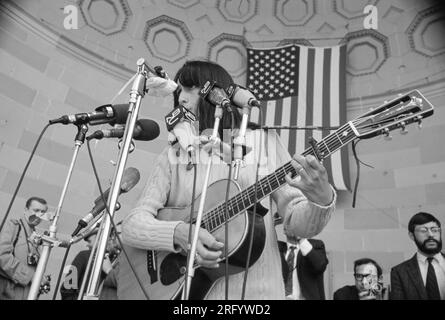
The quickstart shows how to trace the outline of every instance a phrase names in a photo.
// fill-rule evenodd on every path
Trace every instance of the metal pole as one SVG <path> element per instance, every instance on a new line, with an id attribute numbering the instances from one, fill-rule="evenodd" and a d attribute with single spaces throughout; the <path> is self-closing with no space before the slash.
<path id="1" fill-rule="evenodd" d="M 72 174 L 73 170 L 78 154 L 80 148 L 84 141 L 86 132 L 88 131 L 87 125 L 83 124 L 78 126 L 78 132 L 75 139 L 75 145 L 73 155 L 65 182 L 62 191 L 53 221 L 50 227 L 49 226 L 50 237 L 56 239 L 57 229 L 57 224 L 68 187 Z M 45 242 L 43 245 L 43 249 L 35 272 L 32 281 L 31 287 L 28 296 L 28 300 L 35 300 L 37 299 L 43 275 L 46 269 L 46 267 L 50 254 L 52 244 Z"/>
<path id="2" fill-rule="evenodd" d="M 104 225 L 102 233 L 98 234 L 99 239 L 99 244 L 87 290 L 84 298 L 87 300 L 97 300 L 99 297 L 100 278 L 103 260 L 111 227 L 111 223 L 110 216 L 113 217 L 116 209 L 116 205 L 119 194 L 122 178 L 131 145 L 133 134 L 140 107 L 141 100 L 145 93 L 147 73 L 149 69 L 145 63 L 144 59 L 140 58 L 137 62 L 138 68 L 138 73 L 134 81 L 130 94 L 129 108 L 127 121 L 123 139 L 123 145 L 120 150 L 117 162 L 116 169 L 112 183 L 107 203 L 111 215 L 105 215 L 103 222 Z"/>
<path id="3" fill-rule="evenodd" d="M 210 150 L 210 157 L 208 165 L 206 172 L 204 183 L 200 199 L 199 207 L 198 212 L 196 217 L 195 228 L 192 241 L 190 252 L 187 261 L 187 272 L 185 280 L 184 287 L 182 293 L 182 300 L 188 300 L 190 291 L 191 283 L 192 279 L 194 275 L 194 267 L 193 267 L 195 259 L 197 243 L 201 224 L 206 196 L 207 192 L 210 173 L 211 168 L 213 163 L 212 159 L 213 151 L 213 147 Z M 210 139 L 210 144 L 218 138 L 218 133 L 220 121 L 222 117 L 222 109 L 221 105 L 217 105 L 215 111 L 215 121 L 213 130 L 212 135 Z"/>

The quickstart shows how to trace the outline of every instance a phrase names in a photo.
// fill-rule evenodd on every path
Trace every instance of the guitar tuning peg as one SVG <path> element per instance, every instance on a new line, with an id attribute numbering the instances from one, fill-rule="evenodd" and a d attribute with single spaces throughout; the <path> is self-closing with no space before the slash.
<path id="1" fill-rule="evenodd" d="M 416 120 L 418 124 L 418 128 L 419 130 L 422 129 L 422 115 L 421 117 L 420 115 L 416 117 Z"/>
<path id="2" fill-rule="evenodd" d="M 406 124 L 405 122 L 401 122 L 400 125 L 401 129 L 402 127 L 401 134 L 402 134 L 404 135 L 408 133 L 408 130 L 406 128 Z"/>
<path id="3" fill-rule="evenodd" d="M 390 136 L 390 130 L 387 128 L 386 127 L 383 131 L 384 137 L 384 139 L 388 141 L 392 140 L 392 136 Z"/>

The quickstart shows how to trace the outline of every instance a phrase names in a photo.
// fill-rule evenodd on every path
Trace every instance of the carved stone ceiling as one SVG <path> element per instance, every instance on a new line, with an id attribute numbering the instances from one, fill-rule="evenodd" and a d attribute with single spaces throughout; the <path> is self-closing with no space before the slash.
<path id="1" fill-rule="evenodd" d="M 58 46 L 78 57 L 91 57 L 91 65 L 101 65 L 114 76 L 126 80 L 134 71 L 136 62 L 141 56 L 151 65 L 161 65 L 172 74 L 188 59 L 199 57 L 215 60 L 227 68 L 238 82 L 244 84 L 246 72 L 246 47 L 272 47 L 292 43 L 319 46 L 327 46 L 347 42 L 348 61 L 347 68 L 348 80 L 352 83 L 374 80 L 397 71 L 414 77 L 425 78 L 425 73 L 417 73 L 415 69 L 437 64 L 443 65 L 445 54 L 445 16 L 439 1 L 403 0 L 339 0 L 331 1 L 315 0 L 154 0 L 80 0 L 76 1 L 32 0 L 16 0 L 14 6 L 17 11 L 32 18 L 34 22 L 59 35 Z M 79 9 L 78 30 L 64 30 L 64 7 L 71 4 Z M 365 16 L 363 9 L 367 4 L 378 7 L 378 30 L 365 30 L 363 23 Z M 421 66 L 415 58 L 416 65 L 411 65 L 409 56 L 420 56 Z M 410 78 L 410 82 L 399 83 L 400 88 L 415 83 L 418 79 Z M 386 89 L 376 86 L 371 94 L 380 93 Z"/>

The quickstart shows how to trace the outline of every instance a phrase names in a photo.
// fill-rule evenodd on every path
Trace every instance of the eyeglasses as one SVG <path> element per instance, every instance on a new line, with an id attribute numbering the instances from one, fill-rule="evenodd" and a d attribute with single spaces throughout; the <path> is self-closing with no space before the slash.
<path id="1" fill-rule="evenodd" d="M 362 281 L 364 279 L 369 280 L 372 275 L 373 277 L 373 274 L 364 274 L 354 273 L 354 276 L 357 281 Z"/>
<path id="2" fill-rule="evenodd" d="M 430 231 L 432 232 L 430 233 L 436 234 L 440 233 L 441 229 L 440 227 L 433 227 L 429 228 L 425 227 L 420 227 L 422 228 L 418 228 L 416 231 L 422 234 L 427 234 L 429 230 Z"/>

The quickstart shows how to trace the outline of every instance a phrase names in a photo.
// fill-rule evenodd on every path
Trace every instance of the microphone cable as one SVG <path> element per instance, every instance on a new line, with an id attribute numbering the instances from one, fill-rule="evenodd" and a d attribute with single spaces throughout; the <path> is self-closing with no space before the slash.
<path id="1" fill-rule="evenodd" d="M 17 186 L 15 190 L 12 198 L 8 206 L 7 210 L 0 226 L 0 232 L 1 232 L 14 202 L 20 188 L 25 175 L 27 171 L 31 161 L 40 142 L 40 141 L 47 129 L 51 124 L 49 122 L 43 129 L 40 134 L 34 146 L 27 163 L 26 164 L 24 170 L 21 175 Z"/>
<path id="2" fill-rule="evenodd" d="M 57 295 L 60 283 L 61 278 L 63 274 L 63 271 L 66 265 L 65 265 L 71 246 L 71 242 L 66 248 L 66 249 L 61 265 L 61 269 L 60 269 L 54 292 L 52 300 L 55 300 Z"/>
<path id="3" fill-rule="evenodd" d="M 250 263 L 251 255 L 253 244 L 255 225 L 255 220 L 257 208 L 258 196 L 258 187 L 259 169 L 261 161 L 263 145 L 263 119 L 262 108 L 258 108 L 259 112 L 260 141 L 259 152 L 257 165 L 255 177 L 254 206 L 252 216 L 252 220 L 249 243 L 248 251 L 245 268 L 245 272 L 244 276 L 241 296 L 241 300 L 245 300 L 245 293 L 249 267 Z"/>
<path id="4" fill-rule="evenodd" d="M 357 140 L 359 141 L 352 141 L 352 149 L 356 164 L 357 169 L 356 178 L 354 186 L 353 193 L 352 208 L 355 208 L 357 192 L 360 178 L 360 164 L 362 164 L 370 168 L 375 169 L 374 167 L 365 163 L 358 158 L 356 148 L 357 144 L 362 140 Z"/>
<path id="5" fill-rule="evenodd" d="M 104 194 L 100 182 L 96 168 L 92 154 L 89 140 L 87 140 L 87 147 L 90 159 L 93 169 L 96 180 L 102 200 L 105 205 L 105 209 L 110 219 L 110 221 L 114 229 L 117 231 L 117 228 L 110 213 L 107 201 L 104 196 Z M 118 241 L 133 273 L 134 274 L 139 285 L 143 292 L 146 299 L 149 300 L 149 296 L 146 290 L 142 284 L 142 282 L 139 276 L 136 272 L 132 262 L 129 258 L 118 233 L 116 232 L 116 238 Z"/>

